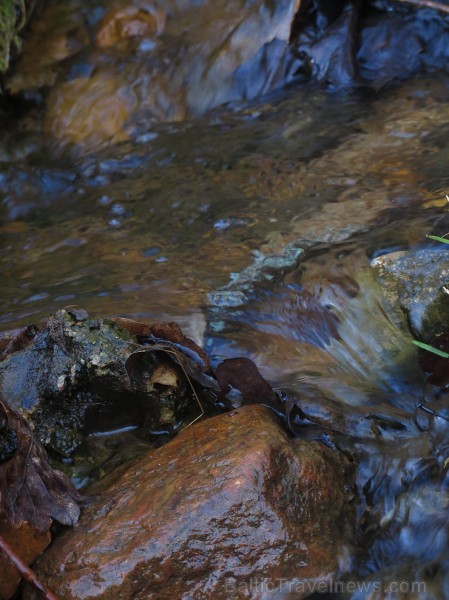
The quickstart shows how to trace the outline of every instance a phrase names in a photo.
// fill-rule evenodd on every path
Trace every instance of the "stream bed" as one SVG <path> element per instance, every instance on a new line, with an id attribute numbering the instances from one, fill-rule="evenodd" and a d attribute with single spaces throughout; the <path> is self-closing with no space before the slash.
<path id="1" fill-rule="evenodd" d="M 9 121 L 0 140 L 0 232 L 3 242 L 0 252 L 0 324 L 2 331 L 37 322 L 67 305 L 79 305 L 93 316 L 121 316 L 144 321 L 175 321 L 208 352 L 214 364 L 237 355 L 250 357 L 274 388 L 299 399 L 308 410 L 336 432 L 332 442 L 358 458 L 357 484 L 361 498 L 358 510 L 358 538 L 354 546 L 350 576 L 371 588 L 329 596 L 337 598 L 449 598 L 449 555 L 448 422 L 418 409 L 425 398 L 424 374 L 419 371 L 411 331 L 390 319 L 370 261 L 390 252 L 433 246 L 425 234 L 444 235 L 449 229 L 449 168 L 449 76 L 420 75 L 375 92 L 366 88 L 330 93 L 309 85 L 274 92 L 258 100 L 215 108 L 200 116 L 137 127 L 123 139 L 79 148 L 42 142 L 40 115 L 20 115 Z M 378 589 L 380 583 L 426 583 L 425 591 L 410 588 L 400 595 Z M 296 425 L 305 432 L 308 424 L 299 418 Z M 360 417 L 371 413 L 372 422 Z"/>

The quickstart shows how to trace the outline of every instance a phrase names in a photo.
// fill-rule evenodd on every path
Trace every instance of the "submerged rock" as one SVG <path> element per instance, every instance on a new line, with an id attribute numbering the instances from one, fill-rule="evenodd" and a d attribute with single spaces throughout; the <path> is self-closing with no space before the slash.
<path id="1" fill-rule="evenodd" d="M 304 253 L 304 249 L 294 243 L 290 243 L 278 254 L 271 254 L 266 256 L 262 253 L 258 252 L 253 253 L 254 257 L 253 263 L 237 274 L 233 274 L 231 282 L 223 286 L 217 290 L 208 294 L 208 301 L 212 306 L 227 307 L 233 307 L 242 305 L 246 303 L 248 299 L 246 295 L 252 293 L 256 285 L 278 279 L 287 272 L 296 267 Z"/>
<path id="2" fill-rule="evenodd" d="M 444 248 L 425 248 L 420 250 L 395 252 L 381 256 L 373 260 L 371 264 L 376 271 L 384 292 L 393 320 L 400 323 L 406 320 L 412 328 L 414 334 L 428 341 L 441 332 L 447 330 L 447 324 L 449 320 L 449 297 L 444 288 L 449 286 L 449 251 Z"/>
<path id="3" fill-rule="evenodd" d="M 36 567 L 38 574 L 64 600 L 88 598 L 156 599 L 173 598 L 243 598 L 266 597 L 267 591 L 286 597 L 292 590 L 298 599 L 307 596 L 307 582 L 328 581 L 340 571 L 352 536 L 354 515 L 350 491 L 350 463 L 346 458 L 322 444 L 289 438 L 268 408 L 252 405 L 202 422 L 186 429 L 170 443 L 144 456 L 132 466 L 86 510 L 78 526 L 57 540 Z M 35 597 L 31 589 L 24 596 L 29 600 Z"/>
<path id="4" fill-rule="evenodd" d="M 357 3 L 347 0 L 312 2 L 296 0 L 216 1 L 178 0 L 114 0 L 109 2 L 73 0 L 70 6 L 58 2 L 49 3 L 26 37 L 22 57 L 7 84 L 10 93 L 42 101 L 45 106 L 44 135 L 58 144 L 70 144 L 90 149 L 147 135 L 149 124 L 162 121 L 181 121 L 197 117 L 209 110 L 228 103 L 247 103 L 279 89 L 313 80 L 337 90 L 363 83 L 375 88 L 422 70 L 447 69 L 449 31 L 445 18 L 436 11 L 408 9 L 372 0 Z M 5 0 L 0 15 L 0 72 L 6 68 L 10 45 L 17 45 L 17 36 L 29 11 L 24 8 L 36 0 Z M 16 8 L 22 16 L 17 20 Z"/>
<path id="5" fill-rule="evenodd" d="M 249 3 L 239 0 L 230 0 L 224 5 L 216 0 L 205 3 L 167 1 L 162 4 L 146 0 L 115 0 L 108 8 L 98 7 L 95 16 L 89 20 L 90 34 L 95 43 L 86 47 L 83 31 L 61 32 L 66 46 L 73 47 L 72 36 L 77 43 L 74 54 L 85 48 L 71 63 L 68 72 L 63 65 L 46 101 L 45 134 L 64 144 L 69 143 L 84 145 L 93 148 L 109 142 L 121 142 L 139 134 L 153 121 L 179 121 L 202 114 L 207 110 L 228 102 L 252 99 L 281 87 L 295 79 L 295 58 L 288 47 L 291 25 L 299 6 L 299 0 L 281 0 L 274 4 L 265 0 Z M 42 88 L 35 74 L 29 71 L 15 77 L 9 89 L 26 93 L 30 86 Z M 83 2 L 79 1 L 70 10 L 76 15 L 83 11 Z M 48 35 L 52 37 L 53 20 L 47 20 Z M 33 45 L 33 40 L 25 46 L 25 55 Z"/>

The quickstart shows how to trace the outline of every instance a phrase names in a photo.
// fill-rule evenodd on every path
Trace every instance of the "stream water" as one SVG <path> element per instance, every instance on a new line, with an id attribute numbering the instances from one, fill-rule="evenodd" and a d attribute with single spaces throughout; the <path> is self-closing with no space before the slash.
<path id="1" fill-rule="evenodd" d="M 241 354 L 252 358 L 272 385 L 300 399 L 307 410 L 342 434 L 337 443 L 359 457 L 358 484 L 363 498 L 359 512 L 359 541 L 353 557 L 353 576 L 372 581 L 373 598 L 396 597 L 376 594 L 376 581 L 425 581 L 428 591 L 403 598 L 449 598 L 449 495 L 447 469 L 449 424 L 416 408 L 423 400 L 424 377 L 418 370 L 410 333 L 394 324 L 383 309 L 382 293 L 370 266 L 371 259 L 390 251 L 429 245 L 424 235 L 449 231 L 449 216 L 445 194 L 449 192 L 449 78 L 419 76 L 376 93 L 362 89 L 334 95 L 308 86 L 274 93 L 258 101 L 213 109 L 202 116 L 137 128 L 126 140 L 81 150 L 45 144 L 39 136 L 40 120 L 26 115 L 10 119 L 0 140 L 1 237 L 0 272 L 1 328 L 8 329 L 36 321 L 62 307 L 75 304 L 98 316 L 119 315 L 142 320 L 177 320 L 190 335 L 203 344 L 214 361 Z M 274 255 L 271 278 L 259 282 L 256 268 L 243 285 L 237 274 L 265 255 Z M 306 251 L 285 266 L 285 248 L 298 246 Z M 215 293 L 224 287 L 224 297 Z"/>

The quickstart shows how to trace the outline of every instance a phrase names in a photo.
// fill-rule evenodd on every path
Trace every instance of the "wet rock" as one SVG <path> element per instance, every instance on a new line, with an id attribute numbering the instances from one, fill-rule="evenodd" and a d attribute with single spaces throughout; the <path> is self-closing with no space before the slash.
<path id="1" fill-rule="evenodd" d="M 252 405 L 202 422 L 186 429 L 169 444 L 143 457 L 131 467 L 87 509 L 77 527 L 64 533 L 36 566 L 39 576 L 60 596 L 67 600 L 86 598 L 241 598 L 260 597 L 265 588 L 278 592 L 311 579 L 327 581 L 341 570 L 352 533 L 353 511 L 348 490 L 350 468 L 347 459 L 320 443 L 289 438 L 268 408 Z M 24 597 L 30 600 L 35 593 L 28 589 Z"/>
<path id="2" fill-rule="evenodd" d="M 192 406 L 190 393 L 180 369 L 169 360 L 148 349 L 140 355 L 138 380 L 130 376 L 126 364 L 131 354 L 141 348 L 135 336 L 111 320 L 90 319 L 86 312 L 78 309 L 61 310 L 51 317 L 44 328 L 22 349 L 9 355 L 0 365 L 0 390 L 8 404 L 31 422 L 35 432 L 45 447 L 63 456 L 70 456 L 82 442 L 85 434 L 144 422 L 151 431 L 163 427 L 165 431 L 175 429 L 181 414 L 186 414 Z"/>
<path id="3" fill-rule="evenodd" d="M 410 324 L 414 334 L 421 337 L 425 340 L 430 340 L 436 335 L 447 329 L 447 324 L 449 320 L 449 297 L 443 287 L 449 287 L 449 252 L 444 248 L 427 248 L 419 250 L 395 252 L 375 258 L 371 263 L 375 270 L 383 289 L 393 319 L 399 323 L 406 321 Z"/>
<path id="4" fill-rule="evenodd" d="M 387 10 L 383 13 L 373 13 L 362 21 L 360 41 L 356 56 L 361 76 L 364 80 L 379 87 L 392 80 L 406 76 L 431 65 L 435 69 L 447 67 L 449 33 L 447 27 L 447 20 L 441 15 L 436 12 L 426 10 L 410 11 L 410 14 L 401 14 L 402 11 Z"/>
<path id="5" fill-rule="evenodd" d="M 298 264 L 305 250 L 296 243 L 290 243 L 280 253 L 265 255 L 260 252 L 254 252 L 254 262 L 239 273 L 235 273 L 231 278 L 231 282 L 223 286 L 217 290 L 208 294 L 208 301 L 212 306 L 225 307 L 233 307 L 242 305 L 246 303 L 248 299 L 247 294 L 253 292 L 255 285 L 279 279 L 287 272 L 293 270 Z"/>
<path id="6" fill-rule="evenodd" d="M 200 114 L 211 108 L 227 102 L 252 99 L 282 86 L 295 79 L 295 59 L 288 46 L 291 24 L 300 4 L 298 0 L 283 0 L 273 4 L 265 0 L 249 4 L 241 0 L 228 1 L 225 5 L 215 0 L 206 3 L 169 1 L 164 3 L 162 8 L 150 0 L 117 0 L 108 5 L 107 11 L 98 7 L 87 21 L 90 36 L 95 42 L 91 44 L 82 23 L 84 7 L 81 0 L 70 6 L 70 14 L 63 19 L 57 17 L 65 8 L 48 9 L 40 29 L 33 31 L 25 48 L 28 61 L 23 59 L 9 89 L 16 93 L 48 96 L 44 86 L 52 85 L 52 89 L 47 99 L 43 131 L 60 142 L 86 145 L 91 148 L 109 141 L 118 142 L 129 138 L 153 121 L 177 121 Z M 36 60 L 36 46 L 48 48 L 49 52 L 41 53 L 48 61 L 33 70 L 32 66 Z"/>
<path id="7" fill-rule="evenodd" d="M 341 14 L 327 28 L 325 35 L 316 40 L 316 31 L 305 28 L 304 34 L 299 37 L 298 51 L 309 57 L 311 74 L 319 81 L 323 81 L 333 87 L 342 87 L 350 85 L 355 80 L 355 68 L 353 56 L 354 52 L 353 45 L 353 32 L 357 25 L 358 9 L 357 4 L 349 2 L 341 9 Z M 324 14 L 317 16 L 319 20 L 323 21 Z M 339 2 L 331 4 L 338 6 Z"/>
<path id="8" fill-rule="evenodd" d="M 449 34 L 444 12 L 433 11 L 422 5 L 423 10 L 419 10 L 404 3 L 400 5 L 390 2 L 366 1 L 359 3 L 348 1 L 331 2 L 326 0 L 318 3 L 303 3 L 292 32 L 292 42 L 301 53 L 305 71 L 309 70 L 313 78 L 325 82 L 333 88 L 346 87 L 361 79 L 374 87 L 381 87 L 392 80 L 405 77 L 425 68 L 446 68 L 448 52 L 447 42 Z"/>
<path id="9" fill-rule="evenodd" d="M 127 2 L 121 6 L 120 4 L 116 7 L 109 10 L 102 22 L 96 39 L 98 46 L 105 48 L 108 47 L 125 47 L 133 41 L 141 42 L 144 39 L 150 39 L 162 33 L 165 26 L 165 14 L 162 10 L 155 7 L 152 2 L 142 2 L 137 5 L 130 4 Z"/>
<path id="10" fill-rule="evenodd" d="M 138 346 L 129 335 L 113 324 L 104 323 L 100 330 L 100 322 L 86 319 L 78 320 L 75 314 L 65 311 L 60 311 L 50 318 L 47 325 L 26 349 L 11 354 L 0 366 L 0 383 L 3 396 L 10 406 L 33 421 L 37 433 L 44 446 L 68 457 L 82 440 L 81 431 L 89 409 L 99 401 L 101 385 L 112 395 L 126 391 L 127 372 L 119 364 Z"/>
<path id="11" fill-rule="evenodd" d="M 47 100 L 48 112 L 44 124 L 44 131 L 58 138 L 62 137 L 75 144 L 83 141 L 93 148 L 102 143 L 106 139 L 116 142 L 127 140 L 129 136 L 123 127 L 137 105 L 137 99 L 133 90 L 127 83 L 124 78 L 118 75 L 104 71 L 94 74 L 90 77 L 80 77 L 66 82 L 54 88 Z"/>
<path id="12" fill-rule="evenodd" d="M 75 9 L 71 6 L 60 3 L 47 3 L 38 14 L 32 23 L 23 45 L 23 50 L 14 73 L 7 81 L 6 87 L 10 93 L 17 94 L 23 91 L 35 94 L 43 87 L 53 85 L 57 79 L 59 63 L 78 53 L 89 44 L 89 36 L 85 26 L 82 12 Z"/>

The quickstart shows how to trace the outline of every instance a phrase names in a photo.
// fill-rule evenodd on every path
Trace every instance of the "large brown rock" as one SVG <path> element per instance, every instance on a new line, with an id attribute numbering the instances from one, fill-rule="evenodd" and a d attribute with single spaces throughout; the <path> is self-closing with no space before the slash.
<path id="1" fill-rule="evenodd" d="M 288 597 L 288 590 L 302 589 L 306 581 L 327 581 L 340 571 L 352 532 L 353 512 L 348 484 L 350 465 L 346 458 L 321 443 L 291 439 L 266 407 L 253 405 L 187 427 L 170 443 L 144 456 L 132 466 L 86 510 L 78 526 L 65 532 L 50 548 L 36 567 L 38 575 L 63 600 L 100 598 L 104 599 L 243 598 L 265 597 L 268 589 L 276 592 L 276 598 Z M 24 596 L 30 600 L 34 592 L 28 589 Z M 294 597 L 301 598 L 308 594 L 295 592 Z"/>

